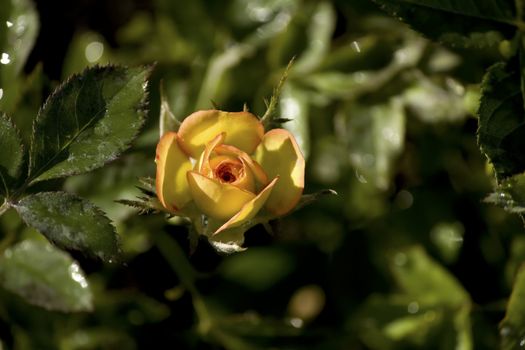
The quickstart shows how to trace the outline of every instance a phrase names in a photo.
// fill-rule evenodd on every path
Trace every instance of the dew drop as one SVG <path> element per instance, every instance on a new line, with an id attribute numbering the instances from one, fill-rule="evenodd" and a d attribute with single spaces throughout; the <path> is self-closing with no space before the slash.
<path id="1" fill-rule="evenodd" d="M 290 321 L 289 321 L 292 326 L 296 328 L 301 328 L 303 325 L 303 320 L 299 318 L 291 318 Z"/>
<path id="2" fill-rule="evenodd" d="M 69 272 L 73 280 L 79 283 L 82 288 L 87 288 L 88 286 L 87 282 L 84 277 L 80 272 L 80 270 L 79 266 L 75 263 L 69 267 Z"/>
<path id="3" fill-rule="evenodd" d="M 506 337 L 512 334 L 512 328 L 508 326 L 505 326 L 500 329 L 500 334 L 502 337 Z"/>
<path id="4" fill-rule="evenodd" d="M 104 50 L 104 46 L 101 42 L 95 41 L 93 41 L 86 46 L 85 51 L 85 56 L 88 62 L 92 62 L 90 63 L 96 62 L 102 57 Z"/>
<path id="5" fill-rule="evenodd" d="M 5 64 L 6 65 L 10 63 L 11 61 L 10 57 L 8 53 L 2 53 L 1 55 L 0 62 L 1 64 Z"/>
<path id="6" fill-rule="evenodd" d="M 352 44 L 353 47 L 357 53 L 360 53 L 361 51 L 359 44 L 357 41 L 353 41 Z"/>
<path id="7" fill-rule="evenodd" d="M 9 21 L 6 21 L 6 24 L 7 28 L 11 28 L 13 25 L 13 23 Z"/>

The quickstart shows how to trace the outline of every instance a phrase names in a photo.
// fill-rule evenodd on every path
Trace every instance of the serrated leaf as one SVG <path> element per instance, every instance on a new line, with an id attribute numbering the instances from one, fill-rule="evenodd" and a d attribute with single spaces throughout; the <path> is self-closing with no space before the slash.
<path id="1" fill-rule="evenodd" d="M 51 310 L 67 312 L 90 311 L 92 307 L 92 294 L 88 284 L 78 264 L 67 254 L 44 242 L 27 240 L 7 249 L 0 257 L 0 283 L 7 290 L 22 297 L 29 303 Z"/>
<path id="2" fill-rule="evenodd" d="M 0 150 L 2 150 L 2 155 L 0 158 L 0 196 L 3 195 L 8 196 L 11 184 L 14 182 L 17 177 L 23 160 L 24 152 L 21 140 L 15 127 L 9 118 L 4 114 L 0 114 Z"/>
<path id="3" fill-rule="evenodd" d="M 135 200 L 125 200 L 127 199 L 117 200 L 116 202 L 139 210 L 139 214 L 147 214 L 155 212 L 163 211 L 164 208 L 159 201 L 152 198 L 140 197 Z"/>
<path id="4" fill-rule="evenodd" d="M 501 345 L 502 350 L 522 349 L 525 342 L 525 268 L 522 266 L 516 276 L 513 289 L 508 303 L 505 316 L 500 325 Z"/>
<path id="5" fill-rule="evenodd" d="M 14 207 L 27 225 L 34 227 L 61 249 L 68 249 L 80 251 L 89 256 L 99 258 L 105 261 L 111 262 L 118 259 L 119 251 L 118 237 L 110 221 L 101 210 L 86 200 L 65 192 L 42 192 L 35 194 L 29 195 L 21 199 Z"/>
<path id="6" fill-rule="evenodd" d="M 521 91 L 519 70 L 513 66 L 513 62 L 499 63 L 490 68 L 483 81 L 481 98 L 478 113 L 479 117 L 478 142 L 481 149 L 492 163 L 497 175 L 500 180 L 525 171 L 525 134 L 525 123 L 523 103 L 523 99 Z"/>
<path id="7" fill-rule="evenodd" d="M 117 158 L 121 152 L 128 148 L 143 124 L 147 100 L 146 81 L 151 71 L 151 67 L 126 68 L 117 66 L 87 68 L 81 75 L 75 75 L 55 90 L 39 113 L 35 122 L 30 153 L 30 183 L 87 172 L 102 166 L 106 163 Z"/>
<path id="8" fill-rule="evenodd" d="M 512 38 L 517 28 L 518 22 L 514 1 L 510 0 L 451 1 L 447 0 L 374 0 L 387 12 L 407 23 L 415 29 L 432 39 L 455 46 L 472 47 L 482 47 L 498 45 L 504 38 Z"/>

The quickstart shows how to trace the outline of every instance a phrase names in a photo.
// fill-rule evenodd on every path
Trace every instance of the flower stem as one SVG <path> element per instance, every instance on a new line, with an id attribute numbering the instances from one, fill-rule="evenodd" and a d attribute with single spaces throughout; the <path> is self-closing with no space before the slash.
<path id="1" fill-rule="evenodd" d="M 0 207 L 0 216 L 2 216 L 10 207 L 10 206 L 6 199 L 3 204 Z"/>
<path id="2" fill-rule="evenodd" d="M 157 245 L 161 253 L 175 273 L 178 275 L 181 283 L 192 296 L 193 304 L 199 321 L 198 324 L 198 331 L 202 334 L 207 334 L 211 330 L 212 324 L 212 318 L 206 305 L 201 295 L 195 286 L 195 282 L 198 276 L 198 272 L 193 267 L 188 260 L 185 253 L 177 242 L 164 232 L 156 233 Z"/>

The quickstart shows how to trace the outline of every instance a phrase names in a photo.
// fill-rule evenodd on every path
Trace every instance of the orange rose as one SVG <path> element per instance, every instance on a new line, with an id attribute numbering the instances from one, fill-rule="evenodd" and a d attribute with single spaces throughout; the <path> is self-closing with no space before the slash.
<path id="1" fill-rule="evenodd" d="M 248 112 L 227 112 L 216 110 L 206 110 L 193 113 L 184 120 L 177 132 L 168 132 L 163 135 L 157 146 L 156 155 L 157 170 L 156 179 L 156 187 L 159 200 L 166 209 L 174 214 L 181 213 L 192 203 L 203 214 L 221 224 L 213 233 L 240 226 L 251 220 L 263 209 L 273 217 L 283 216 L 296 206 L 303 192 L 305 163 L 304 158 L 292 134 L 284 129 L 272 129 L 264 134 L 264 127 L 257 117 Z"/>

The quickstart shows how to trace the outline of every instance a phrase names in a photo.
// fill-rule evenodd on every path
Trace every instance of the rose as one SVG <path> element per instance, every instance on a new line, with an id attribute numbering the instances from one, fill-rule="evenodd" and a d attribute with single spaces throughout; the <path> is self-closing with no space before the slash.
<path id="1" fill-rule="evenodd" d="M 286 214 L 296 206 L 303 192 L 305 161 L 293 135 L 285 129 L 273 129 L 265 133 L 263 125 L 256 116 L 248 112 L 227 112 L 216 110 L 206 110 L 193 113 L 184 120 L 177 132 L 166 132 L 157 144 L 156 157 L 157 168 L 156 181 L 157 196 L 165 209 L 173 214 L 182 213 L 193 204 L 202 213 L 221 224 L 214 235 L 226 229 L 240 226 L 253 219 L 261 210 L 265 210 L 272 218 Z"/>

